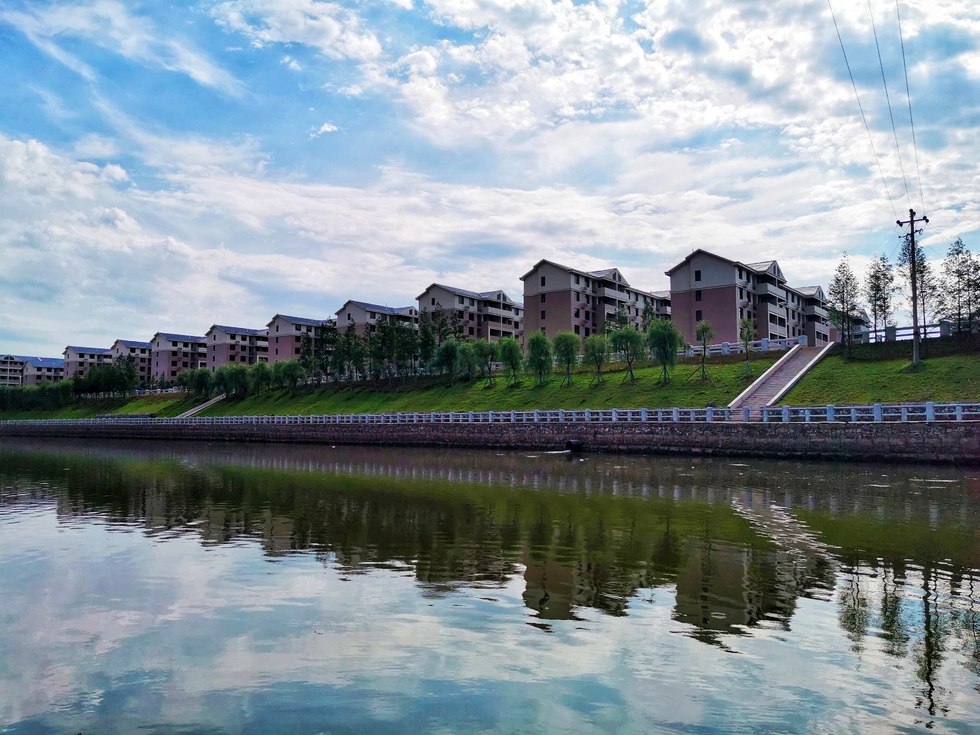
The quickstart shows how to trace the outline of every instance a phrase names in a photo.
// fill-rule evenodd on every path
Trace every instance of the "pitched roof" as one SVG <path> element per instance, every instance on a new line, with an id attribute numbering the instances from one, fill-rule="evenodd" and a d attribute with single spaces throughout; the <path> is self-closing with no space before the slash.
<path id="1" fill-rule="evenodd" d="M 477 292 L 467 290 L 456 287 L 438 283 L 432 283 L 418 298 L 420 299 L 426 292 L 435 287 L 440 288 L 455 294 L 465 296 L 470 298 L 487 300 L 492 299 L 498 294 L 503 294 L 508 301 L 512 301 L 503 289 L 496 289 L 491 291 Z"/>
<path id="2" fill-rule="evenodd" d="M 650 292 L 650 295 L 658 299 L 665 299 L 670 300 L 671 294 L 669 290 L 665 291 L 656 291 Z"/>
<path id="3" fill-rule="evenodd" d="M 177 334 L 172 333 L 158 332 L 157 334 L 162 337 L 171 341 L 205 342 L 205 337 L 201 336 L 197 336 Z"/>
<path id="4" fill-rule="evenodd" d="M 332 319 L 315 319 L 291 316 L 283 314 L 276 314 L 269 323 L 270 325 L 277 318 L 283 319 L 291 323 L 307 326 L 323 326 L 333 321 Z"/>
<path id="5" fill-rule="evenodd" d="M 370 311 L 374 311 L 385 314 L 394 315 L 401 315 L 410 309 L 415 309 L 415 306 L 391 307 L 353 300 L 349 300 L 344 306 L 348 304 L 353 304 Z"/>
<path id="6" fill-rule="evenodd" d="M 50 358 L 30 356 L 15 356 L 15 357 L 38 368 L 63 368 L 65 363 L 64 359 L 58 358 Z"/>
<path id="7" fill-rule="evenodd" d="M 240 333 L 252 336 L 267 336 L 267 330 L 262 330 L 238 327 L 220 325 L 216 324 L 209 329 L 218 329 L 227 333 Z"/>
<path id="8" fill-rule="evenodd" d="M 756 271 L 763 272 L 767 271 L 772 265 L 776 261 L 772 260 L 764 261 L 742 264 L 749 268 Z"/>
<path id="9" fill-rule="evenodd" d="M 821 286 L 817 285 L 818 286 L 808 286 L 800 287 L 792 289 L 805 296 L 813 296 L 822 295 L 822 290 Z"/>
<path id="10" fill-rule="evenodd" d="M 79 353 L 107 354 L 111 353 L 109 348 L 101 348 L 78 346 L 70 345 L 66 347 L 66 351 L 69 349 Z"/>
<path id="11" fill-rule="evenodd" d="M 131 340 L 119 339 L 115 341 L 127 347 L 144 348 L 151 348 L 153 343 L 147 342 L 135 341 Z"/>

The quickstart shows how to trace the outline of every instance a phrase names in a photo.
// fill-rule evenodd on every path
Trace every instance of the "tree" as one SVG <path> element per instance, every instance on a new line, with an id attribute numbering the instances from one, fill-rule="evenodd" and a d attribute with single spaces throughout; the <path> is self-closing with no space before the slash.
<path id="1" fill-rule="evenodd" d="M 431 364 L 435 354 L 438 345 L 436 332 L 429 314 L 424 307 L 420 315 L 418 338 L 418 353 L 419 359 L 423 367 L 428 368 Z"/>
<path id="2" fill-rule="evenodd" d="M 873 260 L 866 277 L 864 288 L 864 295 L 870 309 L 873 328 L 877 332 L 887 327 L 893 310 L 892 299 L 895 289 L 894 283 L 895 277 L 892 267 L 886 255 L 881 256 Z"/>
<path id="3" fill-rule="evenodd" d="M 529 370 L 537 376 L 539 384 L 543 384 L 545 377 L 551 373 L 553 368 L 553 358 L 552 343 L 543 332 L 534 331 L 527 338 L 527 346 L 528 352 L 526 364 Z"/>
<path id="4" fill-rule="evenodd" d="M 850 267 L 846 253 L 842 257 L 835 272 L 827 293 L 828 299 L 827 303 L 830 320 L 837 328 L 841 335 L 841 340 L 850 355 L 853 339 L 853 323 L 858 315 L 858 308 L 859 288 L 857 279 Z"/>
<path id="5" fill-rule="evenodd" d="M 366 345 L 363 339 L 357 332 L 355 326 L 351 325 L 338 337 L 331 359 L 336 373 L 340 376 L 347 376 L 349 380 L 353 381 L 363 364 L 366 354 Z"/>
<path id="6" fill-rule="evenodd" d="M 706 362 L 708 350 L 708 344 L 715 335 L 713 329 L 708 321 L 702 320 L 697 325 L 695 336 L 702 349 L 700 371 L 702 381 L 708 380 L 708 375 L 706 369 Z"/>
<path id="7" fill-rule="evenodd" d="M 494 386 L 493 368 L 494 364 L 499 359 L 499 349 L 497 343 L 493 343 L 483 339 L 478 339 L 473 344 L 472 349 L 483 370 L 486 382 L 485 385 Z"/>
<path id="8" fill-rule="evenodd" d="M 603 332 L 608 335 L 615 331 L 624 329 L 630 327 L 629 308 L 623 303 L 619 303 L 616 310 L 611 319 L 607 318 L 603 324 Z"/>
<path id="9" fill-rule="evenodd" d="M 684 338 L 672 321 L 664 320 L 655 320 L 648 334 L 648 343 L 654 358 L 663 368 L 661 378 L 664 383 L 669 382 L 669 370 L 676 366 L 678 359 L 677 353 L 684 345 Z"/>
<path id="10" fill-rule="evenodd" d="M 934 317 L 939 308 L 940 292 L 939 285 L 935 276 L 922 248 L 916 247 L 916 286 L 919 315 L 919 320 L 922 325 L 928 324 L 928 314 L 932 313 Z M 910 238 L 907 232 L 902 238 L 902 245 L 898 262 L 900 269 L 902 281 L 911 300 Z"/>
<path id="11" fill-rule="evenodd" d="M 506 367 L 509 374 L 509 382 L 512 384 L 519 382 L 519 374 L 523 366 L 524 358 L 519 342 L 515 337 L 504 337 L 499 342 L 499 351 L 500 359 Z"/>
<path id="12" fill-rule="evenodd" d="M 474 342 L 465 340 L 458 343 L 457 356 L 457 366 L 460 372 L 466 375 L 466 380 L 471 381 L 482 364 L 481 360 L 474 350 Z"/>
<path id="13" fill-rule="evenodd" d="M 571 369 L 577 364 L 581 344 L 581 340 L 576 334 L 566 331 L 562 331 L 557 334 L 554 340 L 554 351 L 560 365 L 564 367 L 565 373 L 561 385 L 567 384 L 572 385 Z"/>
<path id="14" fill-rule="evenodd" d="M 302 381 L 308 376 L 299 361 L 294 360 L 276 362 L 273 366 L 271 373 L 273 387 L 279 389 L 287 389 L 292 390 Z"/>
<path id="15" fill-rule="evenodd" d="M 940 305 L 942 316 L 954 323 L 957 332 L 969 329 L 970 320 L 976 307 L 976 295 L 974 291 L 976 287 L 977 275 L 980 265 L 974 255 L 965 246 L 961 238 L 957 238 L 948 250 L 942 266 L 942 285 L 943 297 Z"/>
<path id="16" fill-rule="evenodd" d="M 627 364 L 627 371 L 622 382 L 628 377 L 631 382 L 635 382 L 635 375 L 633 369 L 633 364 L 644 352 L 646 340 L 643 334 L 630 326 L 611 333 L 610 342 L 613 350 L 619 353 Z"/>
<path id="17" fill-rule="evenodd" d="M 200 368 L 188 373 L 188 386 L 198 397 L 205 397 L 210 395 L 213 389 L 213 378 L 214 374 L 207 368 Z"/>
<path id="18" fill-rule="evenodd" d="M 300 363 L 307 372 L 315 375 L 316 366 L 315 355 L 314 340 L 309 332 L 302 334 L 300 349 Z"/>
<path id="19" fill-rule="evenodd" d="M 603 382 L 602 369 L 606 361 L 608 350 L 608 342 L 607 338 L 601 335 L 595 334 L 586 338 L 584 348 L 584 360 L 591 365 L 595 367 L 595 374 L 590 384 L 591 385 L 593 381 L 599 383 Z"/>
<path id="20" fill-rule="evenodd" d="M 267 362 L 258 362 L 249 367 L 249 389 L 252 394 L 258 394 L 265 390 L 270 386 L 272 378 L 272 372 Z"/>
<path id="21" fill-rule="evenodd" d="M 450 378 L 450 385 L 454 384 L 456 367 L 458 361 L 459 343 L 454 339 L 448 339 L 439 346 L 436 352 L 434 363 L 435 367 L 444 373 L 448 373 Z"/>
<path id="22" fill-rule="evenodd" d="M 757 331 L 754 319 L 746 317 L 739 320 L 739 339 L 744 351 L 746 357 L 745 364 L 745 377 L 747 378 L 751 376 L 749 356 L 751 342 L 755 340 L 757 336 Z"/>
<path id="23" fill-rule="evenodd" d="M 646 333 L 656 318 L 655 301 L 648 297 L 641 312 L 641 330 Z"/>

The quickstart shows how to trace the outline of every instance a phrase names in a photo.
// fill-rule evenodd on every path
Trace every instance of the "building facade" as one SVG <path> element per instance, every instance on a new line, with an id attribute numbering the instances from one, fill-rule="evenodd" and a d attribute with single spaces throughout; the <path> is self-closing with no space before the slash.
<path id="1" fill-rule="evenodd" d="M 434 283 L 418 296 L 419 314 L 424 308 L 430 313 L 440 307 L 447 311 L 455 311 L 463 331 L 463 336 L 474 339 L 481 338 L 494 343 L 505 337 L 514 337 L 523 342 L 523 305 L 513 300 L 503 290 L 476 292 Z"/>
<path id="2" fill-rule="evenodd" d="M 116 363 L 127 357 L 132 358 L 137 371 L 140 384 L 147 385 L 151 375 L 151 361 L 152 343 L 129 340 L 117 339 L 110 349 L 113 362 Z"/>
<path id="3" fill-rule="evenodd" d="M 63 357 L 64 363 L 63 368 L 65 377 L 85 376 L 91 368 L 101 365 L 112 363 L 112 355 L 109 348 L 97 348 L 78 346 L 69 346 L 64 349 Z"/>
<path id="4" fill-rule="evenodd" d="M 8 355 L 0 355 L 0 386 L 9 387 L 18 387 L 22 385 L 25 362 L 24 357 L 6 354 Z"/>
<path id="5" fill-rule="evenodd" d="M 377 325 L 382 319 L 392 319 L 396 322 L 413 329 L 418 329 L 418 308 L 414 306 L 390 307 L 352 300 L 348 300 L 337 312 L 337 328 L 341 331 L 345 331 L 352 326 L 359 335 L 366 336 L 376 331 Z"/>
<path id="6" fill-rule="evenodd" d="M 207 347 L 207 367 L 213 371 L 225 364 L 236 364 L 252 365 L 257 362 L 269 362 L 269 348 L 268 329 L 252 329 L 219 325 L 212 325 L 205 336 Z"/>
<path id="7" fill-rule="evenodd" d="M 630 325 L 641 329 L 646 309 L 652 318 L 671 319 L 671 294 L 663 291 L 654 292 L 641 290 L 631 286 L 616 268 L 590 272 L 576 269 L 542 259 L 527 273 L 520 278 L 524 284 L 524 332 L 543 331 L 551 340 L 561 331 L 573 332 L 583 338 L 606 331 L 608 324 L 615 323 L 618 312 L 623 312 Z"/>
<path id="8" fill-rule="evenodd" d="M 206 342 L 205 337 L 159 332 L 151 338 L 151 361 L 150 378 L 156 380 L 163 379 L 167 381 L 173 381 L 182 372 L 206 367 Z"/>
<path id="9" fill-rule="evenodd" d="M 698 249 L 667 272 L 671 282 L 672 319 L 688 343 L 695 343 L 698 322 L 709 322 L 714 332 L 713 343 L 739 342 L 739 319 L 746 318 L 754 320 L 758 338 L 783 339 L 806 335 L 811 346 L 826 344 L 830 339 L 829 318 L 822 289 L 818 286 L 795 288 L 789 286 L 777 262 L 773 260 L 751 263 L 742 263 Z"/>
<path id="10" fill-rule="evenodd" d="M 315 319 L 276 314 L 267 326 L 267 357 L 270 364 L 281 361 L 300 359 L 303 337 L 308 335 L 313 342 L 315 350 L 327 331 L 336 325 L 333 319 Z"/>
<path id="11" fill-rule="evenodd" d="M 45 382 L 58 382 L 64 379 L 64 360 L 59 358 L 48 358 L 32 356 L 22 356 L 21 358 L 24 362 L 21 384 L 25 386 L 35 386 Z"/>

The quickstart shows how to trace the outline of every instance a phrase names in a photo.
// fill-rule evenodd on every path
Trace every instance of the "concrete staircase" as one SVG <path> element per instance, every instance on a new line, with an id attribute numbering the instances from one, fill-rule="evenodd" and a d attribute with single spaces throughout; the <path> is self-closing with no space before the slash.
<path id="1" fill-rule="evenodd" d="M 206 402 L 192 408 L 176 417 L 178 418 L 187 418 L 192 416 L 224 399 L 227 395 L 223 393 Z"/>
<path id="2" fill-rule="evenodd" d="M 756 407 L 764 407 L 774 405 L 815 365 L 833 348 L 834 342 L 824 347 L 805 347 L 799 344 L 794 347 L 729 404 L 729 408 Z"/>

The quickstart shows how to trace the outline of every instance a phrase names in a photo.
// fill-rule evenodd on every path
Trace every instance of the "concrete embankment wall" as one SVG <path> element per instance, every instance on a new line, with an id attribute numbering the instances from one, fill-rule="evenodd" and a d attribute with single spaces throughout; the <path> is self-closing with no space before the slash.
<path id="1" fill-rule="evenodd" d="M 746 456 L 898 462 L 930 462 L 948 464 L 980 464 L 980 421 L 955 422 L 863 423 L 663 423 L 385 424 L 366 425 L 348 424 L 148 424 L 138 425 L 0 424 L 0 436 L 53 437 L 220 442 L 228 441 L 271 442 L 552 450 L 563 449 L 567 439 L 582 439 L 584 451 Z"/>

